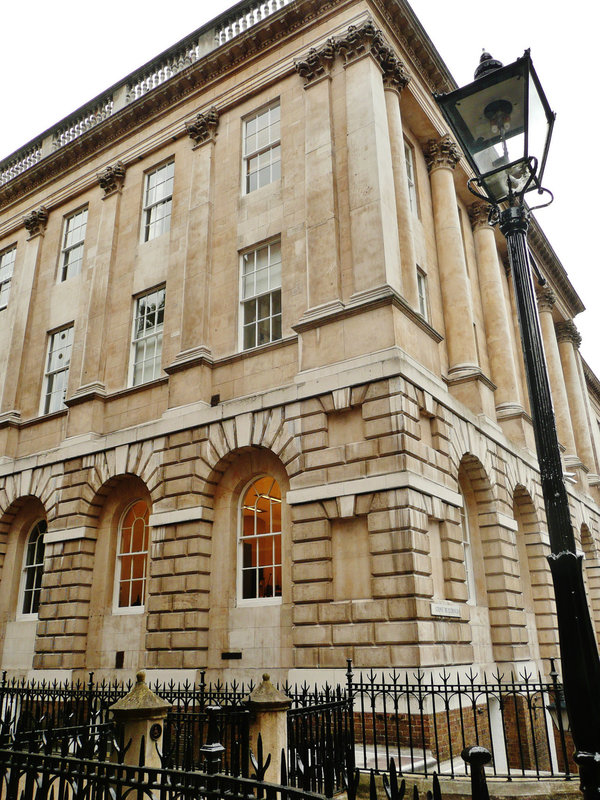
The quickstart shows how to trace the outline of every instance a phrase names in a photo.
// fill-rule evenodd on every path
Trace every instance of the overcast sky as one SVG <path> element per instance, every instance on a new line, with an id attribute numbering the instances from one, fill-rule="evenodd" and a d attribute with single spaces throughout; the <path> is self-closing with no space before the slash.
<path id="1" fill-rule="evenodd" d="M 594 149 L 600 116 L 597 98 L 597 35 L 600 18 L 600 5 L 594 0 L 528 0 L 485 3 L 480 0 L 411 0 L 413 8 L 459 85 L 470 82 L 483 47 L 506 64 L 514 60 L 528 48 L 557 120 L 544 183 L 556 196 L 552 207 L 538 211 L 537 217 L 588 311 L 578 316 L 576 323 L 583 337 L 581 352 L 600 378 L 600 279 L 596 227 L 598 215 L 593 194 L 598 168 Z M 25 6 L 12 2 L 3 7 L 0 58 L 2 121 L 0 128 L 0 159 L 8 155 L 139 66 L 234 4 L 229 0 L 105 0 L 92 6 L 77 0 L 32 0 Z"/>

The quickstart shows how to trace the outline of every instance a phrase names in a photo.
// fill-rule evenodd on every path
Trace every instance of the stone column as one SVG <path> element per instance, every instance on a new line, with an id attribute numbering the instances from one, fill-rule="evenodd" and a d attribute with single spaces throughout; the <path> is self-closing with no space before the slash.
<path id="1" fill-rule="evenodd" d="M 429 140 L 425 150 L 426 162 L 430 175 L 435 229 L 449 364 L 449 377 L 459 377 L 479 372 L 470 286 L 465 258 L 453 176 L 453 171 L 460 158 L 460 151 L 448 135 L 438 140 Z"/>
<path id="2" fill-rule="evenodd" d="M 410 80 L 398 62 L 385 63 L 383 77 L 391 151 L 400 247 L 402 280 L 402 292 L 412 309 L 419 310 L 417 279 L 417 262 L 413 228 L 413 212 L 411 208 L 406 164 L 405 149 L 400 106 L 400 94 Z"/>
<path id="3" fill-rule="evenodd" d="M 560 442 L 565 449 L 565 458 L 572 463 L 577 460 L 575 441 L 565 384 L 552 313 L 556 300 L 554 293 L 548 288 L 544 288 L 537 291 L 538 306 L 544 347 L 550 382 L 558 436 Z"/>
<path id="4" fill-rule="evenodd" d="M 382 69 L 378 61 L 378 47 L 381 43 L 381 35 L 369 21 L 359 29 L 351 26 L 346 37 L 336 43 L 344 58 L 346 74 L 346 103 L 349 211 L 355 299 L 362 297 L 375 297 L 382 287 L 390 287 L 397 292 L 401 293 L 400 255 L 394 182 L 385 97 L 382 80 Z"/>
<path id="5" fill-rule="evenodd" d="M 481 291 L 488 352 L 493 381 L 496 385 L 495 399 L 497 416 L 499 420 L 504 416 L 513 416 L 524 413 L 520 394 L 517 369 L 513 355 L 512 341 L 508 313 L 502 281 L 502 269 L 499 262 L 493 228 L 488 222 L 488 214 L 490 206 L 482 202 L 476 202 L 469 207 L 469 215 L 473 231 Z"/>
<path id="6" fill-rule="evenodd" d="M 10 348 L 6 364 L 10 366 L 5 376 L 0 407 L 0 415 L 17 419 L 21 416 L 17 406 L 18 383 L 23 359 L 25 339 L 30 326 L 30 320 L 33 309 L 32 297 L 48 216 L 48 210 L 42 206 L 24 217 L 23 222 L 29 235 L 21 261 L 20 269 L 16 271 L 12 279 L 10 299 L 7 310 L 10 315 L 10 341 L 4 345 Z"/>
<path id="7" fill-rule="evenodd" d="M 342 309 L 341 296 L 338 219 L 336 189 L 331 98 L 331 74 L 330 69 L 335 57 L 334 42 L 328 41 L 321 49 L 310 49 L 305 59 L 295 63 L 296 70 L 304 80 L 305 120 L 305 189 L 308 308 L 303 319 L 335 312 Z"/>
<path id="8" fill-rule="evenodd" d="M 280 773 L 280 759 L 282 750 L 287 751 L 287 711 L 291 706 L 291 699 L 275 688 L 271 682 L 269 674 L 264 673 L 262 681 L 250 695 L 248 702 L 248 707 L 251 713 L 250 734 L 250 745 L 256 756 L 258 749 L 258 736 L 261 736 L 264 761 L 271 754 L 271 761 L 264 777 L 265 781 L 278 782 Z"/>
<path id="9" fill-rule="evenodd" d="M 200 366 L 206 369 L 211 362 L 211 352 L 208 345 L 210 302 L 209 292 L 211 268 L 214 195 L 215 147 L 219 121 L 219 113 L 216 107 L 211 107 L 207 112 L 199 114 L 186 126 L 188 134 L 194 143 L 192 148 L 195 153 L 193 161 L 188 216 L 186 250 L 182 275 L 178 276 L 181 286 L 181 293 L 180 350 L 175 359 L 165 370 L 170 376 L 182 370 Z M 190 401 L 185 384 L 189 384 L 190 373 L 186 373 L 182 385 L 173 376 L 170 382 L 170 406 L 176 406 Z M 192 377 L 200 385 L 209 384 L 199 376 Z"/>
<path id="10" fill-rule="evenodd" d="M 103 423 L 102 414 L 102 398 L 106 395 L 105 374 L 105 364 L 107 340 L 110 336 L 109 328 L 110 311 L 108 301 L 108 294 L 116 259 L 122 191 L 125 178 L 125 167 L 120 161 L 97 174 L 98 183 L 103 192 L 101 216 L 98 231 L 96 254 L 94 268 L 92 272 L 88 306 L 85 311 L 86 327 L 82 361 L 78 387 L 69 399 L 71 410 L 68 434 L 72 436 L 90 431 L 101 432 Z M 90 415 L 79 413 L 78 405 L 83 401 L 93 401 Z"/>
<path id="11" fill-rule="evenodd" d="M 578 348 L 581 342 L 581 337 L 572 319 L 556 324 L 556 333 L 565 382 L 566 389 L 577 453 L 582 462 L 591 472 L 595 472 L 595 461 L 582 386 L 578 366 Z"/>
<path id="12" fill-rule="evenodd" d="M 125 754 L 124 763 L 131 766 L 137 766 L 143 763 L 145 767 L 161 769 L 162 765 L 159 753 L 162 749 L 164 719 L 171 704 L 160 698 L 145 683 L 146 672 L 140 669 L 136 676 L 136 684 L 130 692 L 109 708 L 116 722 L 123 726 L 123 739 L 125 746 L 131 739 L 131 743 Z M 143 752 L 144 762 L 139 759 Z"/>

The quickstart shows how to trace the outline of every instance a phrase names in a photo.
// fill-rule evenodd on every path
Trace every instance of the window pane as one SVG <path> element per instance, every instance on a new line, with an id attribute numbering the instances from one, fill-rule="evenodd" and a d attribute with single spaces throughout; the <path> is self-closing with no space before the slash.
<path id="1" fill-rule="evenodd" d="M 281 493 L 277 483 L 270 475 L 256 479 L 248 488 L 241 501 L 241 513 L 243 524 L 240 536 L 240 545 L 239 556 L 242 562 L 241 579 L 241 597 L 247 599 L 255 599 L 281 596 Z"/>
<path id="2" fill-rule="evenodd" d="M 281 255 L 281 244 L 278 239 L 249 253 L 243 254 L 241 259 L 242 279 L 242 298 L 243 308 L 241 312 L 243 331 L 243 346 L 245 350 L 281 338 Z M 252 294 L 256 295 L 255 305 L 249 305 Z M 250 327 L 255 321 L 259 322 L 254 331 L 250 332 Z"/>
<path id="3" fill-rule="evenodd" d="M 144 222 L 143 241 L 149 241 L 168 231 L 170 227 L 174 169 L 174 162 L 169 162 L 146 176 L 146 185 L 144 207 Z"/>
<path id="4" fill-rule="evenodd" d="M 120 533 L 119 554 L 117 558 L 117 567 L 118 603 L 119 607 L 141 606 L 144 602 L 147 576 L 148 542 L 148 528 L 149 510 L 147 504 L 143 501 L 136 501 L 127 511 L 122 519 Z"/>

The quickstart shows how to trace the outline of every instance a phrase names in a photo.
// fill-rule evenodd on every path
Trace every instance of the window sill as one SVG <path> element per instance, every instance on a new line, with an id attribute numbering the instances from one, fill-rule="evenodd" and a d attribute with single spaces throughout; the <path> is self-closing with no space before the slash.
<path id="1" fill-rule="evenodd" d="M 278 596 L 278 597 L 248 599 L 238 599 L 237 604 L 237 608 L 261 607 L 268 606 L 276 606 L 282 604 L 282 597 Z"/>
<path id="2" fill-rule="evenodd" d="M 114 616 L 121 616 L 140 615 L 145 613 L 145 606 L 134 606 L 130 607 L 113 607 L 112 614 Z"/>

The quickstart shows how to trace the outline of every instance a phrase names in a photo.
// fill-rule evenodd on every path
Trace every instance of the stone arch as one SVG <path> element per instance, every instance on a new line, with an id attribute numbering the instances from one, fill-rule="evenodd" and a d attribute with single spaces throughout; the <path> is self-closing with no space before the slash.
<path id="1" fill-rule="evenodd" d="M 12 507 L 18 508 L 24 498 L 33 497 L 38 499 L 43 505 L 46 518 L 50 521 L 56 517 L 58 501 L 57 490 L 61 476 L 54 474 L 54 468 L 49 466 L 30 470 L 24 470 L 6 476 L 0 482 L 0 527 L 6 514 L 10 515 Z"/>
<path id="2" fill-rule="evenodd" d="M 540 514 L 527 488 L 521 484 L 517 484 L 513 491 L 513 515 L 517 525 L 517 549 L 519 556 L 520 578 L 528 631 L 528 640 L 532 649 L 531 658 L 545 659 L 557 656 L 556 641 L 556 614 L 553 599 L 552 579 L 546 556 L 550 552 L 545 542 L 546 535 L 542 527 Z"/>
<path id="3" fill-rule="evenodd" d="M 471 535 L 475 585 L 475 598 L 472 608 L 473 641 L 475 661 L 485 662 L 491 660 L 497 663 L 520 661 L 526 653 L 526 629 L 518 577 L 518 557 L 515 538 L 515 523 L 498 510 L 498 500 L 488 473 L 479 459 L 470 451 L 462 456 L 457 476 L 458 484 L 467 507 L 465 511 Z"/>
<path id="4" fill-rule="evenodd" d="M 137 474 L 125 473 L 110 478 L 98 488 L 90 505 L 93 510 L 89 516 L 97 522 L 93 530 L 89 530 L 89 568 L 87 576 L 89 593 L 88 630 L 85 645 L 85 665 L 94 670 L 137 669 L 143 660 L 144 640 L 146 632 L 146 611 L 151 572 L 151 567 L 148 562 L 144 604 L 137 608 L 119 609 L 114 602 L 115 590 L 115 569 L 120 527 L 124 513 L 135 501 L 144 501 L 150 514 L 152 510 L 152 497 L 147 485 Z M 117 653 L 123 653 L 122 659 Z"/>
<path id="5" fill-rule="evenodd" d="M 229 464 L 245 449 L 262 449 L 275 455 L 285 468 L 287 474 L 290 479 L 302 469 L 302 454 L 299 431 L 293 421 L 286 419 L 283 406 L 268 409 L 246 413 L 227 420 L 222 420 L 207 427 L 207 437 L 203 444 L 201 456 L 202 464 L 202 484 L 200 492 L 206 500 L 206 504 L 212 505 L 215 490 Z"/>
<path id="6" fill-rule="evenodd" d="M 0 551 L 2 562 L 2 569 L 0 575 L 0 645 L 3 666 L 8 669 L 27 670 L 32 669 L 38 621 L 36 617 L 21 618 L 19 605 L 21 601 L 20 592 L 23 573 L 24 556 L 28 538 L 36 523 L 42 520 L 47 521 L 47 510 L 40 498 L 31 493 L 14 499 L 5 509 L 0 518 Z M 46 603 L 48 599 L 48 593 L 43 579 L 41 602 Z M 48 560 L 47 550 L 44 561 L 46 571 Z M 45 615 L 40 607 L 40 619 Z"/>
<path id="7" fill-rule="evenodd" d="M 598 548 L 595 543 L 590 529 L 586 523 L 582 523 L 580 528 L 581 546 L 584 554 L 583 567 L 583 572 L 585 585 L 590 611 L 597 640 L 600 640 L 600 560 Z"/>
<path id="8" fill-rule="evenodd" d="M 202 603 L 207 612 L 209 636 L 206 630 L 206 663 L 209 670 L 225 670 L 229 677 L 238 677 L 237 668 L 247 676 L 249 671 L 256 670 L 257 676 L 268 666 L 279 677 L 284 676 L 291 665 L 292 555 L 293 548 L 291 512 L 286 500 L 290 480 L 286 467 L 277 453 L 261 446 L 244 446 L 224 455 L 215 466 L 214 475 L 220 475 L 213 494 L 214 520 L 212 524 L 205 523 L 200 533 L 205 539 L 204 560 L 205 579 Z M 278 482 L 281 493 L 282 575 L 281 597 L 244 599 L 240 590 L 238 535 L 244 493 L 254 478 L 268 476 Z M 230 661 L 223 660 L 223 653 L 241 653 L 241 658 Z"/>

